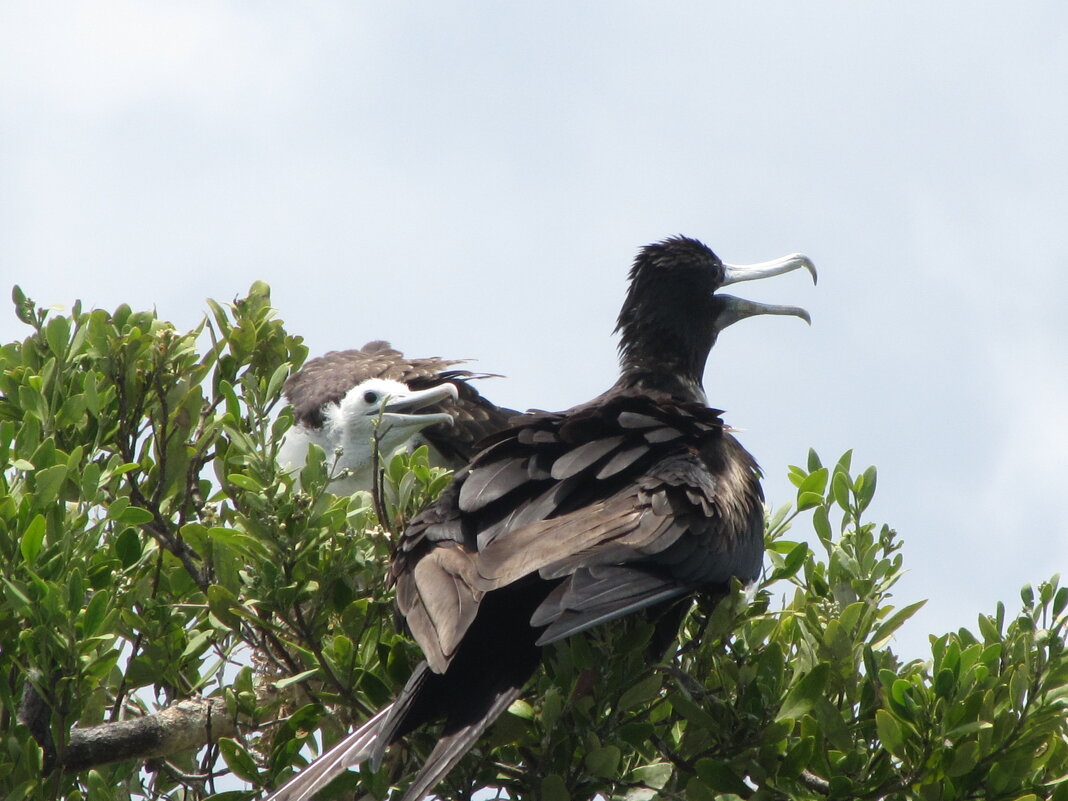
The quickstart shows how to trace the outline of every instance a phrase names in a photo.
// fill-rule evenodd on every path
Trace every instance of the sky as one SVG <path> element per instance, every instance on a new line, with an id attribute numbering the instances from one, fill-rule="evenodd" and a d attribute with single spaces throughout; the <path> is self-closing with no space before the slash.
<path id="1" fill-rule="evenodd" d="M 903 539 L 906 576 L 896 590 L 899 604 L 930 599 L 897 640 L 906 656 L 927 654 L 926 634 L 968 626 L 1000 600 L 1016 610 L 1019 587 L 1068 570 L 1068 532 L 1061 500 L 1068 480 L 1068 136 L 1068 51 L 1062 46 L 1068 7 L 1056 2 L 702 2 L 387 3 L 336 2 L 6 3 L 0 6 L 0 285 L 17 284 L 42 305 L 151 308 L 186 329 L 206 313 L 205 297 L 229 301 L 266 280 L 279 315 L 316 355 L 385 338 L 410 355 L 476 359 L 475 368 L 506 375 L 481 387 L 493 401 L 516 408 L 563 409 L 603 392 L 617 377 L 615 322 L 631 260 L 640 246 L 679 233 L 706 241 L 725 261 L 743 264 L 804 251 L 820 268 L 817 288 L 801 272 L 734 288 L 747 299 L 806 306 L 812 328 L 793 318 L 755 318 L 724 331 L 709 361 L 705 390 L 766 471 L 765 492 L 775 506 L 794 497 L 785 472 L 813 447 L 829 462 L 852 447 L 856 467 L 879 466 L 879 489 L 869 517 L 894 525 Z M 29 333 L 0 303 L 0 342 Z"/>

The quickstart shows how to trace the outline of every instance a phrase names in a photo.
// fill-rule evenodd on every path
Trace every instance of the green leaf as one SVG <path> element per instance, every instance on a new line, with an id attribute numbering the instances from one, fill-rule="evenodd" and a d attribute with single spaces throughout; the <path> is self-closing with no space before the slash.
<path id="1" fill-rule="evenodd" d="M 194 657 L 199 656 L 211 645 L 215 638 L 215 632 L 211 630 L 202 630 L 194 633 L 189 640 L 181 655 L 181 659 L 184 660 Z"/>
<path id="2" fill-rule="evenodd" d="M 263 542 L 248 533 L 239 530 L 222 527 L 213 527 L 206 532 L 212 542 L 232 548 L 241 554 L 252 559 L 261 560 L 268 558 L 270 552 Z"/>
<path id="3" fill-rule="evenodd" d="M 115 788 L 113 784 L 107 781 L 98 770 L 93 769 L 88 771 L 86 777 L 87 797 L 87 801 L 114 801 L 116 798 Z"/>
<path id="4" fill-rule="evenodd" d="M 840 508 L 847 513 L 850 509 L 850 486 L 846 473 L 835 473 L 831 482 L 831 495 Z"/>
<path id="5" fill-rule="evenodd" d="M 996 643 L 1001 641 L 1001 634 L 998 630 L 994 622 L 988 615 L 980 614 L 977 620 L 979 629 L 985 643 Z"/>
<path id="6" fill-rule="evenodd" d="M 829 663 L 820 663 L 798 681 L 789 691 L 775 719 L 780 720 L 788 718 L 795 719 L 799 718 L 810 710 L 823 693 L 827 683 L 831 667 Z"/>
<path id="7" fill-rule="evenodd" d="M 267 386 L 266 395 L 269 400 L 277 397 L 284 382 L 289 375 L 290 371 L 290 366 L 287 362 L 278 366 L 272 374 Z"/>
<path id="8" fill-rule="evenodd" d="M 658 695 L 662 684 L 662 678 L 660 674 L 654 673 L 629 687 L 619 699 L 619 710 L 628 710 L 650 701 Z"/>
<path id="9" fill-rule="evenodd" d="M 775 574 L 775 578 L 790 578 L 796 575 L 804 563 L 805 559 L 809 553 L 809 549 L 807 543 L 803 542 L 798 542 L 787 555 L 782 566 Z"/>
<path id="10" fill-rule="evenodd" d="M 1021 588 L 1020 595 L 1024 606 L 1028 608 L 1033 607 L 1034 603 L 1034 592 L 1032 587 L 1030 584 L 1026 584 Z"/>
<path id="11" fill-rule="evenodd" d="M 925 605 L 926 599 L 909 605 L 898 611 L 876 629 L 871 638 L 871 646 L 876 649 L 883 647 L 895 631 Z"/>
<path id="12" fill-rule="evenodd" d="M 46 530 L 46 522 L 43 514 L 37 514 L 23 533 L 20 542 L 20 550 L 25 561 L 30 564 L 34 563 L 42 547 Z"/>
<path id="13" fill-rule="evenodd" d="M 869 605 L 863 601 L 857 601 L 847 606 L 841 613 L 839 617 L 839 622 L 843 630 L 846 632 L 852 633 L 866 610 L 869 609 Z"/>
<path id="14" fill-rule="evenodd" d="M 793 779 L 800 775 L 803 770 L 808 766 L 815 749 L 815 737 L 807 736 L 800 739 L 789 751 L 779 767 L 778 775 L 783 778 Z"/>
<path id="15" fill-rule="evenodd" d="M 673 764 L 666 762 L 658 762 L 635 768 L 632 772 L 633 779 L 637 782 L 648 786 L 639 788 L 633 788 L 626 793 L 625 800 L 630 801 L 648 801 L 658 796 L 658 791 L 668 783 L 674 771 Z"/>
<path id="16" fill-rule="evenodd" d="M 571 796 L 569 791 L 563 778 L 556 774 L 549 774 L 544 777 L 541 782 L 541 791 L 539 797 L 541 801 L 570 801 Z"/>
<path id="17" fill-rule="evenodd" d="M 115 552 L 124 568 L 128 568 L 135 564 L 141 557 L 143 550 L 141 538 L 136 529 L 126 526 L 115 540 L 114 545 Z"/>
<path id="18" fill-rule="evenodd" d="M 1057 590 L 1053 600 L 1052 609 L 1053 617 L 1056 619 L 1065 608 L 1068 607 L 1068 587 L 1062 587 Z"/>
<path id="19" fill-rule="evenodd" d="M 129 506 L 121 511 L 117 518 L 118 522 L 134 526 L 141 525 L 151 522 L 154 518 L 153 513 L 146 509 L 134 506 Z"/>
<path id="20" fill-rule="evenodd" d="M 875 466 L 869 466 L 860 477 L 859 475 L 854 484 L 854 488 L 857 496 L 858 508 L 862 511 L 868 507 L 875 493 L 877 481 L 877 472 Z"/>
<path id="21" fill-rule="evenodd" d="M 263 492 L 263 486 L 254 479 L 248 475 L 236 473 L 231 473 L 226 477 L 230 482 L 239 487 L 248 491 L 259 492 Z"/>
<path id="22" fill-rule="evenodd" d="M 751 794 L 751 790 L 733 770 L 727 763 L 721 760 L 708 758 L 703 758 L 696 761 L 696 773 L 703 783 L 713 790 L 721 792 L 733 793 L 745 797 Z"/>
<path id="23" fill-rule="evenodd" d="M 621 752 L 619 748 L 613 745 L 605 745 L 587 752 L 585 762 L 586 768 L 592 775 L 607 778 L 611 778 L 616 775 L 621 756 Z"/>
<path id="24" fill-rule="evenodd" d="M 2 580 L 7 589 L 10 603 L 10 598 L 14 598 L 17 603 L 23 606 L 30 606 L 32 602 L 28 596 L 23 591 L 20 587 L 13 583 L 5 577 L 0 576 L 0 582 Z"/>
<path id="25" fill-rule="evenodd" d="M 690 778 L 686 785 L 686 792 L 685 797 L 687 801 L 717 801 L 717 795 L 701 781 L 698 777 L 695 776 Z"/>
<path id="26" fill-rule="evenodd" d="M 953 671 L 947 668 L 943 668 L 938 673 L 934 681 L 934 690 L 937 695 L 947 699 L 951 697 L 956 686 L 956 677 Z"/>
<path id="27" fill-rule="evenodd" d="M 904 737 L 901 725 L 891 713 L 884 709 L 877 709 L 876 714 L 876 727 L 879 738 L 884 748 L 893 755 L 900 757 L 904 756 Z"/>
<path id="28" fill-rule="evenodd" d="M 719 724 L 717 720 L 699 705 L 681 693 L 673 693 L 670 697 L 671 706 L 680 714 L 689 721 L 702 728 L 712 731 L 716 730 Z"/>
<path id="29" fill-rule="evenodd" d="M 964 775 L 972 771 L 978 762 L 979 758 L 979 747 L 977 741 L 966 741 L 952 751 L 952 759 L 949 766 L 946 771 L 950 777 L 956 777 Z"/>
<path id="30" fill-rule="evenodd" d="M 220 751 L 230 771 L 239 777 L 255 784 L 259 784 L 261 780 L 255 761 L 244 747 L 234 739 L 222 737 L 218 741 Z"/>
<path id="31" fill-rule="evenodd" d="M 96 376 L 95 372 L 91 371 L 85 375 L 83 382 L 83 396 L 86 408 L 93 417 L 99 418 L 101 411 L 101 400 L 99 395 Z"/>
<path id="32" fill-rule="evenodd" d="M 70 333 L 70 319 L 64 316 L 57 316 L 50 319 L 45 328 L 45 337 L 49 348 L 56 357 L 61 360 L 65 359 Z"/>
<path id="33" fill-rule="evenodd" d="M 229 590 L 219 584 L 213 584 L 208 587 L 207 593 L 209 609 L 216 618 L 231 629 L 239 630 L 241 623 L 241 617 L 234 612 L 237 605 L 237 599 Z"/>
<path id="34" fill-rule="evenodd" d="M 807 461 L 807 467 L 810 472 L 814 472 L 822 467 L 822 463 L 817 453 L 814 449 L 810 448 L 808 452 Z"/>
<path id="35" fill-rule="evenodd" d="M 225 380 L 220 380 L 218 386 L 219 391 L 224 397 L 228 417 L 235 423 L 241 418 L 239 401 L 233 386 L 231 383 Z"/>
<path id="36" fill-rule="evenodd" d="M 320 668 L 314 668 L 274 682 L 273 685 L 276 689 L 281 690 L 293 684 L 297 684 L 320 674 Z"/>
<path id="37" fill-rule="evenodd" d="M 101 624 L 106 617 L 111 596 L 109 592 L 97 591 L 92 596 L 84 611 L 82 618 L 83 636 L 87 638 L 95 635 L 99 632 Z"/>
<path id="38" fill-rule="evenodd" d="M 809 474 L 798 487 L 798 496 L 799 500 L 804 493 L 814 493 L 821 496 L 821 503 L 823 493 L 824 493 L 829 475 L 829 471 L 825 468 L 821 467 Z"/>
<path id="39" fill-rule="evenodd" d="M 17 318 L 22 322 L 29 325 L 34 325 L 35 322 L 34 311 L 36 307 L 33 301 L 27 297 L 18 285 L 15 285 L 12 290 L 12 298 L 15 308 Z"/>
<path id="40" fill-rule="evenodd" d="M 818 506 L 813 513 L 812 522 L 813 528 L 820 540 L 825 543 L 830 543 L 832 536 L 832 532 L 827 507 L 825 506 Z"/>
<path id="41" fill-rule="evenodd" d="M 34 502 L 36 507 L 41 508 L 49 506 L 57 500 L 60 491 L 67 476 L 68 468 L 66 464 L 57 464 L 35 472 L 35 495 Z"/>

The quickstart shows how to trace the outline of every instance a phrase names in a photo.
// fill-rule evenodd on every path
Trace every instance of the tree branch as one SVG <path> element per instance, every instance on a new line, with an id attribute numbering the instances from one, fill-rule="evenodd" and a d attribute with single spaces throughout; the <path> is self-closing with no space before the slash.
<path id="1" fill-rule="evenodd" d="M 237 731 L 237 722 L 227 713 L 225 700 L 220 698 L 182 700 L 154 714 L 139 718 L 97 725 L 92 727 L 72 729 L 66 749 L 58 763 L 66 772 L 78 772 L 103 764 L 129 759 L 144 760 L 168 756 L 181 751 L 199 748 L 224 736 L 233 736 Z"/>
<path id="2" fill-rule="evenodd" d="M 23 685 L 23 690 L 17 714 L 18 721 L 27 727 L 31 734 L 43 751 L 44 757 L 44 768 L 46 772 L 50 771 L 55 764 L 56 748 L 52 737 L 50 725 L 50 709 L 31 681 L 27 679 Z"/>
<path id="3" fill-rule="evenodd" d="M 825 796 L 830 794 L 830 783 L 807 770 L 803 770 L 798 777 L 800 783 L 810 790 Z"/>

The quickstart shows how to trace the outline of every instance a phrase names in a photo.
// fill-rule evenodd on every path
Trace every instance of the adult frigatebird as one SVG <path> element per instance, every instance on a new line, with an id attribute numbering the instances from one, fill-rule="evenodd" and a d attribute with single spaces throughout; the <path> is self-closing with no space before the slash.
<path id="1" fill-rule="evenodd" d="M 722 328 L 756 314 L 793 315 L 810 320 L 803 308 L 757 304 L 717 292 L 722 286 L 805 268 L 816 278 L 814 264 L 801 254 L 749 267 L 727 265 L 699 241 L 679 236 L 642 248 L 630 270 L 628 294 L 619 316 L 621 376 L 607 393 L 562 413 L 535 412 L 513 419 L 508 428 L 490 437 L 439 498 L 412 521 L 398 542 L 391 569 L 398 607 L 425 656 L 396 700 L 269 797 L 273 801 L 308 799 L 340 771 L 370 758 L 377 766 L 387 746 L 423 724 L 444 719 L 440 738 L 402 800 L 415 801 L 429 792 L 517 696 L 539 663 L 541 647 L 613 618 L 641 611 L 652 614 L 688 594 L 724 595 L 733 577 L 747 583 L 758 577 L 763 555 L 763 498 L 756 462 L 727 430 L 718 411 L 707 407 L 702 381 L 706 358 Z"/>
<path id="2" fill-rule="evenodd" d="M 495 406 L 467 382 L 493 375 L 449 368 L 463 362 L 435 357 L 410 359 L 383 341 L 373 341 L 358 349 L 332 351 L 307 363 L 286 381 L 283 390 L 294 411 L 294 422 L 280 449 L 278 459 L 283 468 L 294 470 L 304 466 L 309 442 L 321 446 L 338 477 L 330 483 L 330 490 L 340 495 L 372 487 L 372 438 L 377 435 L 379 453 L 386 458 L 400 446 L 430 445 L 432 463 L 455 469 L 464 466 L 475 453 L 474 443 L 502 429 L 516 411 Z M 341 455 L 335 459 L 334 454 L 340 448 Z"/>

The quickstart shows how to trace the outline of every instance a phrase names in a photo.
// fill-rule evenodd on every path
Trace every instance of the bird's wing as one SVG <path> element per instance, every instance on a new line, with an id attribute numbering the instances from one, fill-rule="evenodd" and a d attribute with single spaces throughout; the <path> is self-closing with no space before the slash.
<path id="1" fill-rule="evenodd" d="M 731 576 L 755 579 L 761 560 L 762 509 L 755 502 L 735 507 L 728 496 L 738 494 L 720 485 L 699 453 L 680 452 L 660 460 L 628 487 L 609 500 L 497 535 L 479 550 L 477 587 L 486 593 L 536 571 L 545 580 L 561 580 L 531 618 L 532 627 L 546 627 L 537 644 L 547 644 L 601 623 L 688 593 L 700 587 L 726 586 Z"/>
<path id="2" fill-rule="evenodd" d="M 399 608 L 436 673 L 445 670 L 477 613 L 484 595 L 537 573 L 546 581 L 546 593 L 562 583 L 536 614 L 537 626 L 551 626 L 566 617 L 581 624 L 564 626 L 570 632 L 734 575 L 754 575 L 759 568 L 761 515 L 756 467 L 748 457 L 737 476 L 716 477 L 723 447 L 741 447 L 724 433 L 716 411 L 690 404 L 668 409 L 663 398 L 627 396 L 604 398 L 563 415 L 540 413 L 526 416 L 495 437 L 468 468 L 460 472 L 442 497 L 413 521 L 399 543 L 393 566 Z M 607 568 L 638 563 L 646 574 L 645 588 L 628 594 L 623 573 L 612 574 Z M 745 542 L 735 542 L 735 530 L 743 530 Z"/>
<path id="3" fill-rule="evenodd" d="M 476 615 L 484 593 L 477 586 L 477 571 L 473 555 L 455 543 L 446 542 L 429 550 L 424 557 L 416 562 L 411 572 L 397 582 L 396 603 L 403 616 L 412 635 L 420 645 L 431 668 L 438 673 L 444 672 Z"/>

